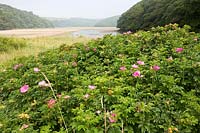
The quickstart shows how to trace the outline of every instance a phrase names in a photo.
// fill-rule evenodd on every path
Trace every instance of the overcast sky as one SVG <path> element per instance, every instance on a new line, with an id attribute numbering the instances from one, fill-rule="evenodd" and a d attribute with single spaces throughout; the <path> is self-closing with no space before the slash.
<path id="1" fill-rule="evenodd" d="M 136 3 L 140 1 L 141 0 L 0 0 L 0 3 L 7 4 L 19 9 L 30 11 L 42 17 L 50 17 L 65 18 L 74 17 L 93 18 L 103 18 L 122 14 L 124 12 L 134 5 Z"/>

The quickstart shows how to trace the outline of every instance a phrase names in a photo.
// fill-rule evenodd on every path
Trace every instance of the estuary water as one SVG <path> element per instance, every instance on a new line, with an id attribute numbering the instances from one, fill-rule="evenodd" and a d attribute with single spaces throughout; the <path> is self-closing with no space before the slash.
<path id="1" fill-rule="evenodd" d="M 72 33 L 73 36 L 76 37 L 83 36 L 93 38 L 99 38 L 103 37 L 103 36 L 108 34 L 115 35 L 119 34 L 116 30 L 110 31 L 104 30 L 100 30 L 96 29 L 92 30 L 88 29 L 89 30 L 85 29 L 87 30 L 81 30 L 73 32 Z"/>
<path id="2" fill-rule="evenodd" d="M 53 36 L 65 35 L 69 33 L 71 35 L 75 37 L 79 36 L 83 36 L 92 38 L 96 38 L 101 37 L 107 34 L 117 35 L 118 28 L 114 27 L 66 27 L 64 28 L 52 28 L 34 29 L 22 29 L 4 30 L 0 30 L 0 35 L 4 36 L 13 37 L 30 38 L 40 37 Z"/>

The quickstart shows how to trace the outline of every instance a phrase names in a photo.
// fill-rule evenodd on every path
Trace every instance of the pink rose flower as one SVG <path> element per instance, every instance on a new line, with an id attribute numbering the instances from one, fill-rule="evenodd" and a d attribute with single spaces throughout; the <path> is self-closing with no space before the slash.
<path id="1" fill-rule="evenodd" d="M 129 31 L 128 30 L 127 34 L 131 34 L 133 32 Z"/>
<path id="2" fill-rule="evenodd" d="M 138 61 L 136 62 L 140 65 L 144 65 L 146 64 L 142 61 Z"/>
<path id="3" fill-rule="evenodd" d="M 38 68 L 34 68 L 34 72 L 36 72 L 36 73 L 40 71 L 40 69 Z"/>
<path id="4" fill-rule="evenodd" d="M 99 110 L 97 110 L 96 113 L 99 114 L 102 112 Z"/>
<path id="5" fill-rule="evenodd" d="M 56 102 L 56 100 L 52 99 L 51 98 L 48 102 L 48 108 L 53 108 Z"/>
<path id="6" fill-rule="evenodd" d="M 111 115 L 112 117 L 116 117 L 117 115 L 115 113 L 111 113 Z"/>
<path id="7" fill-rule="evenodd" d="M 181 48 L 176 48 L 176 52 L 179 53 L 180 53 L 185 49 Z"/>
<path id="8" fill-rule="evenodd" d="M 109 118 L 110 123 L 115 123 L 117 121 L 115 120 L 110 117 Z"/>
<path id="9" fill-rule="evenodd" d="M 125 35 L 133 33 L 130 31 L 125 32 L 123 34 Z"/>
<path id="10" fill-rule="evenodd" d="M 20 90 L 21 93 L 26 93 L 28 91 L 29 87 L 29 85 L 25 85 L 21 87 Z"/>
<path id="11" fill-rule="evenodd" d="M 166 60 L 169 62 L 173 61 L 173 57 L 171 56 Z"/>
<path id="12" fill-rule="evenodd" d="M 67 95 L 63 97 L 65 98 L 63 99 L 70 99 L 72 97 Z"/>
<path id="13" fill-rule="evenodd" d="M 29 127 L 29 125 L 25 124 L 24 123 L 20 129 L 21 130 L 25 129 Z"/>
<path id="14" fill-rule="evenodd" d="M 93 48 L 93 50 L 95 53 L 97 49 L 95 48 Z"/>
<path id="15" fill-rule="evenodd" d="M 47 83 L 45 82 L 47 81 L 42 80 L 44 81 L 40 81 L 38 84 L 39 87 L 49 87 L 51 86 Z"/>
<path id="16" fill-rule="evenodd" d="M 62 97 L 62 94 L 57 94 L 57 97 L 60 98 Z"/>
<path id="17" fill-rule="evenodd" d="M 93 90 L 97 87 L 93 85 L 89 85 L 88 88 L 92 90 Z"/>
<path id="18" fill-rule="evenodd" d="M 117 114 L 111 112 L 110 115 L 109 119 L 110 123 L 114 123 L 118 120 L 116 120 Z"/>
<path id="19" fill-rule="evenodd" d="M 16 70 L 23 66 L 23 64 L 18 64 L 14 66 L 13 69 Z"/>
<path id="20" fill-rule="evenodd" d="M 88 99 L 90 96 L 89 94 L 85 94 L 84 97 L 84 98 Z"/>
<path id="21" fill-rule="evenodd" d="M 132 68 L 136 69 L 139 68 L 138 65 L 134 64 L 133 63 Z"/>
<path id="22" fill-rule="evenodd" d="M 141 77 L 140 71 L 137 71 L 133 73 L 132 76 L 137 77 Z"/>
<path id="23" fill-rule="evenodd" d="M 72 65 L 74 67 L 76 67 L 78 65 L 77 62 L 73 62 Z"/>
<path id="24" fill-rule="evenodd" d="M 125 71 L 126 69 L 126 67 L 125 66 L 121 66 L 120 69 L 121 71 Z"/>
<path id="25" fill-rule="evenodd" d="M 160 67 L 158 66 L 153 66 L 152 69 L 156 71 L 160 70 Z"/>

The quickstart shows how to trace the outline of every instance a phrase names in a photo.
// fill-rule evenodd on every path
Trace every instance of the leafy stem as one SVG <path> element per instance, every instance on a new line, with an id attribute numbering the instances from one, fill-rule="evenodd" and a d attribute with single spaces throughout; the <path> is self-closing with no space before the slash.
<path id="1" fill-rule="evenodd" d="M 53 98 L 54 97 L 56 101 L 58 101 L 57 96 L 56 98 L 55 92 L 51 84 L 51 83 L 47 77 L 42 71 L 41 73 L 44 77 L 45 79 L 48 83 L 51 90 L 53 94 Z M 66 132 L 68 133 L 68 129 L 65 121 L 61 110 L 60 106 L 58 106 L 59 112 L 61 116 L 61 118 L 63 122 Z"/>

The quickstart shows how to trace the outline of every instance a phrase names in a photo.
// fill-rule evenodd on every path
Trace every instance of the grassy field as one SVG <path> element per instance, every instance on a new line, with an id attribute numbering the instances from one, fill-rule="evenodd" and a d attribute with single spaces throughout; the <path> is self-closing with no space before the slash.
<path id="1" fill-rule="evenodd" d="M 0 53 L 0 68 L 2 69 L 4 65 L 9 63 L 12 60 L 16 58 L 19 58 L 24 56 L 35 55 L 35 56 L 39 53 L 45 51 L 49 49 L 53 49 L 57 48 L 61 45 L 63 44 L 70 45 L 77 42 L 85 42 L 85 43 L 89 41 L 90 39 L 91 38 L 81 37 L 73 37 L 68 33 L 66 33 L 66 34 L 54 36 L 45 37 L 27 38 L 24 40 L 27 42 L 27 46 L 23 48 L 15 50 L 13 50 L 6 52 Z"/>
<path id="2" fill-rule="evenodd" d="M 79 37 L 75 37 L 71 35 L 71 31 L 72 32 L 83 30 L 97 30 L 103 32 L 117 31 L 117 28 L 113 27 L 69 27 L 67 28 L 60 28 L 40 29 L 22 29 L 10 30 L 0 31 L 0 36 L 5 37 L 18 38 L 22 39 L 21 38 L 25 40 L 27 44 L 26 45 L 28 46 L 21 48 L 17 49 L 13 49 L 5 52 L 0 52 L 0 70 L 3 70 L 5 65 L 10 63 L 13 59 L 18 58 L 25 56 L 33 55 L 37 56 L 38 54 L 39 53 L 45 51 L 49 49 L 53 49 L 58 48 L 61 44 L 72 45 L 73 43 L 80 42 L 85 43 L 92 39 L 90 38 L 81 36 Z"/>

